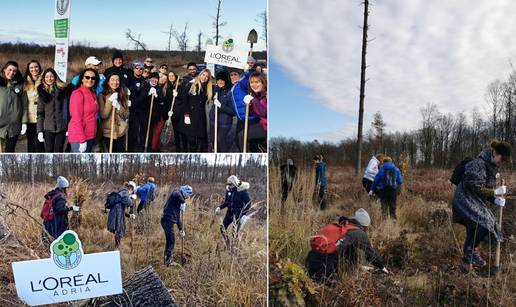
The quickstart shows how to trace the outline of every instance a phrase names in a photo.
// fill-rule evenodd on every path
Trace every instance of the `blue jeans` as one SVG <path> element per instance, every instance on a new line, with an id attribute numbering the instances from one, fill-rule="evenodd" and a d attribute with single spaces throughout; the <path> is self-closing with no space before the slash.
<path id="1" fill-rule="evenodd" d="M 92 148 L 94 144 L 95 139 L 91 139 L 86 141 L 87 145 L 87 147 L 85 153 L 88 153 L 92 151 Z M 71 148 L 71 152 L 74 153 L 80 153 L 79 150 L 80 143 L 76 143 L 72 142 L 73 143 L 70 143 Z"/>

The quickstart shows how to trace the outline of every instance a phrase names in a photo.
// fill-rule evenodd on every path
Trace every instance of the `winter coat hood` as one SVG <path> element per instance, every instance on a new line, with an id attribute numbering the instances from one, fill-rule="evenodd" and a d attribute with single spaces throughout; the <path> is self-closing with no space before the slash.
<path id="1" fill-rule="evenodd" d="M 487 149 L 482 150 L 479 155 L 478 157 L 483 160 L 487 163 L 489 163 L 495 165 L 492 161 L 492 153 L 490 149 L 489 148 L 485 148 Z"/>
<path id="2" fill-rule="evenodd" d="M 250 188 L 250 184 L 247 182 L 245 182 L 241 181 L 241 184 L 237 187 L 237 191 L 239 192 L 247 190 Z"/>

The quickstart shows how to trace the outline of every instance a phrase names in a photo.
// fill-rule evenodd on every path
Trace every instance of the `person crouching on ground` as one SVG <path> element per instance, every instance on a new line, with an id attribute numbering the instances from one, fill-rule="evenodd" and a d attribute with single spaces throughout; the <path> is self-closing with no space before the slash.
<path id="1" fill-rule="evenodd" d="M 306 261 L 309 275 L 312 279 L 318 282 L 326 282 L 331 280 L 334 275 L 338 270 L 340 262 L 344 260 L 347 265 L 354 266 L 358 264 L 359 249 L 365 252 L 366 259 L 376 267 L 385 273 L 389 273 L 380 254 L 371 246 L 366 232 L 371 223 L 369 215 L 365 209 L 361 208 L 356 211 L 354 216 L 348 219 L 344 217 L 339 218 L 339 223 L 330 224 L 321 229 L 318 235 L 314 236 L 310 239 L 311 250 L 308 254 Z"/>
<path id="2" fill-rule="evenodd" d="M 384 160 L 384 156 L 383 154 L 379 154 L 377 155 L 372 157 L 369 162 L 367 166 L 363 176 L 362 181 L 363 186 L 367 193 L 369 193 L 371 189 L 371 187 L 378 172 L 380 167 Z"/>
<path id="3" fill-rule="evenodd" d="M 227 211 L 221 226 L 221 232 L 227 244 L 227 227 L 234 222 L 238 223 L 236 231 L 238 232 L 243 225 L 249 220 L 248 213 L 251 206 L 251 200 L 248 191 L 250 187 L 250 183 L 239 180 L 237 176 L 233 175 L 227 179 L 226 186 L 226 192 L 224 202 L 214 210 L 216 215 L 220 214 L 222 209 L 227 208 Z"/>
<path id="4" fill-rule="evenodd" d="M 136 198 L 135 192 L 136 184 L 132 181 L 127 182 L 118 191 L 108 194 L 106 204 L 109 211 L 107 223 L 107 230 L 114 234 L 115 244 L 115 248 L 119 250 L 120 243 L 126 232 L 125 217 L 129 217 L 135 220 L 135 215 L 133 214 L 126 213 L 126 209 L 132 207 L 132 200 Z"/>
<path id="5" fill-rule="evenodd" d="M 164 262 L 167 267 L 171 265 L 179 265 L 173 261 L 173 252 L 175 244 L 175 240 L 174 225 L 178 225 L 179 235 L 182 240 L 185 236 L 185 233 L 183 225 L 183 221 L 180 214 L 184 214 L 186 207 L 185 201 L 193 196 L 193 190 L 191 186 L 186 185 L 180 187 L 180 189 L 172 192 L 164 206 L 163 213 L 161 220 L 161 224 L 165 234 L 166 240 L 164 255 Z"/>
<path id="6" fill-rule="evenodd" d="M 391 218 L 396 219 L 396 211 L 397 191 L 403 182 L 403 178 L 399 169 L 395 166 L 390 157 L 385 157 L 384 162 L 376 176 L 369 192 L 369 196 L 373 196 L 375 190 L 378 189 L 378 194 L 380 198 L 382 209 L 384 216 L 390 215 Z"/>
<path id="7" fill-rule="evenodd" d="M 48 207 L 44 206 L 41 215 L 45 229 L 53 239 L 57 238 L 68 229 L 69 225 L 68 216 L 68 212 L 72 210 L 78 212 L 81 208 L 72 204 L 67 204 L 66 198 L 69 185 L 68 179 L 60 175 L 57 179 L 56 188 L 45 195 L 46 203 L 49 202 L 50 206 Z"/>
<path id="8" fill-rule="evenodd" d="M 490 146 L 482 151 L 477 158 L 466 164 L 463 176 L 455 191 L 452 205 L 453 215 L 453 222 L 461 224 L 466 227 L 466 238 L 464 244 L 464 255 L 462 267 L 467 273 L 473 268 L 481 268 L 486 266 L 486 261 L 482 258 L 478 249 L 481 242 L 487 242 L 494 244 L 502 240 L 502 234 L 493 214 L 487 205 L 488 202 L 500 206 L 505 206 L 505 199 L 501 197 L 506 193 L 506 186 L 497 187 L 496 179 L 496 175 L 500 166 L 504 163 L 511 164 L 511 145 L 505 142 L 493 141 Z"/>

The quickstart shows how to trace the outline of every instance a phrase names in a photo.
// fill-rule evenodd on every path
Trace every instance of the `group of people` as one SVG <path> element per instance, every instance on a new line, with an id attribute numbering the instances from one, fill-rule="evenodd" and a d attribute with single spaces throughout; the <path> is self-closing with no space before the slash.
<path id="1" fill-rule="evenodd" d="M 27 152 L 67 152 L 82 153 L 95 151 L 112 152 L 157 152 L 164 150 L 160 138 L 165 126 L 174 128 L 165 130 L 172 136 L 163 140 L 174 139 L 175 152 L 211 152 L 216 148 L 217 152 L 243 152 L 255 152 L 265 152 L 267 145 L 267 80 L 263 66 L 250 55 L 248 59 L 248 69 L 244 70 L 222 67 L 215 76 L 209 69 L 198 70 L 197 63 L 187 63 L 187 74 L 181 78 L 165 64 L 155 67 L 150 57 L 143 62 L 136 60 L 132 62 L 131 69 L 126 68 L 123 53 L 117 50 L 112 55 L 112 66 L 101 73 L 102 61 L 93 55 L 86 59 L 84 69 L 72 78 L 68 85 L 61 79 L 53 68 L 43 69 L 37 60 L 29 61 L 23 77 L 18 62 L 8 61 L 0 71 L 0 152 L 14 152 L 20 136 L 27 135 Z M 244 139 L 246 129 L 248 139 Z M 67 139 L 70 146 L 65 145 Z"/>
<path id="2" fill-rule="evenodd" d="M 505 198 L 508 194 L 507 188 L 500 177 L 499 167 L 512 164 L 511 145 L 505 142 L 494 141 L 475 158 L 466 158 L 456 166 L 450 180 L 456 187 L 452 203 L 453 222 L 463 225 L 466 230 L 461 267 L 465 273 L 486 267 L 488 264 L 481 255 L 490 253 L 493 246 L 503 239 L 500 227 L 488 204 L 492 204 L 499 207 L 505 207 Z M 366 232 L 371 223 L 369 215 L 365 209 L 359 208 L 351 218 L 340 217 L 337 223 L 327 225 L 310 239 L 310 251 L 306 259 L 306 264 L 309 274 L 314 280 L 327 283 L 333 281 L 340 264 L 345 263 L 347 268 L 354 267 L 358 262 L 358 250 L 363 250 L 367 260 L 381 272 L 389 274 L 381 255 L 371 246 Z M 384 215 L 396 219 L 396 196 L 403 179 L 400 171 L 394 164 L 391 158 L 379 153 L 369 161 L 361 183 L 369 196 L 378 195 Z M 316 165 L 316 187 L 325 186 L 325 164 L 321 165 L 322 156 L 317 156 L 313 158 Z M 490 274 L 496 273 L 499 268 L 492 262 Z M 282 169 L 282 173 L 293 164 L 290 160 Z M 483 253 L 479 249 L 482 242 L 488 245 Z M 284 191 L 288 191 L 289 186 L 285 184 Z"/>
<path id="3" fill-rule="evenodd" d="M 105 210 L 108 214 L 107 219 L 107 230 L 114 235 L 115 248 L 119 249 L 122 239 L 126 233 L 126 218 L 135 219 L 151 206 L 157 192 L 157 188 L 154 177 L 148 177 L 145 183 L 139 186 L 133 181 L 126 182 L 118 189 L 108 194 L 106 198 Z M 67 195 L 70 184 L 65 177 L 59 176 L 56 181 L 56 187 L 44 195 L 45 201 L 41 211 L 44 228 L 44 237 L 50 241 L 59 237 L 69 228 L 69 211 L 80 212 L 80 207 L 75 204 L 67 202 Z M 236 175 L 231 175 L 226 182 L 225 200 L 215 208 L 215 214 L 219 215 L 223 209 L 227 209 L 226 214 L 220 227 L 223 240 L 228 244 L 229 239 L 227 233 L 228 227 L 232 224 L 236 225 L 235 232 L 239 232 L 242 226 L 246 224 L 250 217 L 251 201 L 249 193 L 250 184 L 240 180 Z M 186 234 L 183 219 L 186 208 L 187 200 L 193 196 L 193 188 L 188 185 L 182 185 L 169 195 L 164 205 L 160 222 L 165 235 L 164 262 L 166 266 L 179 264 L 173 260 L 173 253 L 175 245 L 175 235 L 174 228 L 177 224 L 180 239 L 184 239 Z M 137 206 L 135 205 L 138 199 L 140 200 Z"/>

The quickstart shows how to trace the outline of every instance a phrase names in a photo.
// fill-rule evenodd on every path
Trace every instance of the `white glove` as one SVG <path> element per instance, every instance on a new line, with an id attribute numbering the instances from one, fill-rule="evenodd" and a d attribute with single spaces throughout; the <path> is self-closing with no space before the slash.
<path id="1" fill-rule="evenodd" d="M 137 197 L 136 194 L 133 194 L 129 197 L 134 200 L 138 198 Z"/>
<path id="2" fill-rule="evenodd" d="M 169 111 L 168 114 L 169 117 L 172 117 L 173 115 L 173 111 Z"/>
<path id="3" fill-rule="evenodd" d="M 243 215 L 240 219 L 239 224 L 240 222 L 241 227 L 242 226 L 248 221 L 249 217 L 245 215 Z"/>
<path id="4" fill-rule="evenodd" d="M 216 215 L 220 214 L 221 210 L 220 207 L 218 207 L 215 209 L 215 213 Z"/>
<path id="5" fill-rule="evenodd" d="M 185 211 L 186 207 L 186 204 L 185 203 L 181 203 L 180 208 L 181 211 Z"/>
<path id="6" fill-rule="evenodd" d="M 67 138 L 68 136 L 68 132 L 67 130 L 65 135 L 66 135 Z"/>
<path id="7" fill-rule="evenodd" d="M 39 142 L 44 143 L 45 139 L 44 141 L 44 134 L 43 132 L 39 132 L 37 137 Z"/>
<path id="8" fill-rule="evenodd" d="M 128 102 L 128 107 L 131 107 L 131 100 L 126 101 Z"/>
<path id="9" fill-rule="evenodd" d="M 179 236 L 182 238 L 186 237 L 185 236 L 185 232 L 186 231 L 182 230 L 179 232 Z"/>
<path id="10" fill-rule="evenodd" d="M 149 91 L 148 96 L 154 96 L 156 99 L 157 95 L 157 91 L 156 88 L 152 87 L 151 87 Z"/>
<path id="11" fill-rule="evenodd" d="M 80 153 L 84 153 L 86 151 L 87 147 L 87 142 L 82 142 L 84 143 L 80 143 L 79 147 L 79 151 Z"/>
<path id="12" fill-rule="evenodd" d="M 136 215 L 134 214 L 130 214 L 130 219 L 134 219 L 132 220 L 136 219 Z"/>
<path id="13" fill-rule="evenodd" d="M 21 135 L 25 135 L 25 134 L 27 130 L 27 126 L 26 124 L 22 124 L 21 133 Z"/>
<path id="14" fill-rule="evenodd" d="M 111 102 L 115 102 L 113 101 L 118 100 L 118 94 L 119 93 L 115 92 L 107 99 Z"/>
<path id="15" fill-rule="evenodd" d="M 113 107 L 114 108 L 118 111 L 120 111 L 121 107 L 121 106 L 118 100 L 115 100 L 111 102 Z"/>
<path id="16" fill-rule="evenodd" d="M 72 210 L 76 212 L 79 212 L 80 211 L 80 207 L 75 205 L 72 205 Z"/>
<path id="17" fill-rule="evenodd" d="M 385 273 L 386 274 L 390 274 L 390 273 L 387 269 L 386 267 L 383 267 L 381 271 Z"/>
<path id="18" fill-rule="evenodd" d="M 504 198 L 498 197 L 494 199 L 496 200 L 494 201 L 495 205 L 502 207 L 506 206 L 505 205 L 506 200 Z"/>
<path id="19" fill-rule="evenodd" d="M 127 95 L 130 96 L 131 94 L 131 92 L 128 88 L 127 90 Z"/>
<path id="20" fill-rule="evenodd" d="M 372 191 L 371 189 L 368 194 L 369 197 L 372 197 L 374 193 L 373 189 Z"/>
<path id="21" fill-rule="evenodd" d="M 214 104 L 217 108 L 221 108 L 221 104 L 219 100 L 217 99 L 214 100 Z"/>
<path id="22" fill-rule="evenodd" d="M 503 186 L 501 186 L 495 189 L 494 194 L 495 196 L 499 196 L 504 195 L 507 193 L 507 188 L 504 184 Z"/>
<path id="23" fill-rule="evenodd" d="M 176 91 L 174 88 L 173 93 L 173 97 L 177 97 L 178 95 L 177 89 Z"/>
<path id="24" fill-rule="evenodd" d="M 253 96 L 249 95 L 246 95 L 243 100 L 244 100 L 245 105 L 246 104 L 250 104 L 253 99 L 254 99 Z"/>

